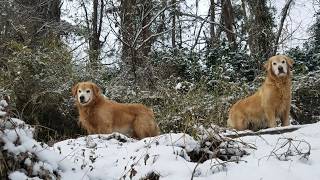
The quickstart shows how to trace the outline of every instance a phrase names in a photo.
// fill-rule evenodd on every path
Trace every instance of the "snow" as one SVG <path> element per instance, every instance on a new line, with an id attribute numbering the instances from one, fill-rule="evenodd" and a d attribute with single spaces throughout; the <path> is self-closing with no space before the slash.
<path id="1" fill-rule="evenodd" d="M 5 109 L 8 105 L 6 101 L 5 100 L 1 100 L 0 103 L 0 117 L 2 117 L 6 115 L 7 113 L 4 111 Z"/>
<path id="2" fill-rule="evenodd" d="M 228 162 L 217 159 L 211 159 L 199 164 L 196 162 L 191 162 L 187 152 L 199 150 L 200 146 L 198 141 L 186 134 L 165 134 L 157 137 L 144 139 L 139 141 L 124 137 L 118 134 L 106 135 L 94 135 L 73 139 L 65 140 L 54 145 L 55 151 L 65 155 L 72 161 L 82 164 L 85 169 L 88 169 L 88 177 L 92 179 L 116 179 L 125 178 L 129 179 L 131 173 L 135 172 L 133 179 L 138 179 L 144 177 L 149 173 L 154 172 L 160 175 L 161 179 L 191 179 L 193 171 L 196 179 L 302 179 L 320 179 L 320 172 L 316 170 L 320 168 L 320 143 L 318 140 L 320 136 L 320 123 L 303 126 L 296 131 L 279 135 L 272 135 L 250 136 L 244 137 L 237 140 L 256 146 L 257 150 L 246 148 L 250 155 L 242 157 L 238 163 L 232 162 Z M 285 152 L 289 149 L 292 153 L 288 155 L 287 160 L 279 159 L 274 155 L 277 154 L 280 158 L 280 154 Z M 87 146 L 88 137 L 97 145 L 93 148 Z M 286 138 L 292 138 L 292 142 L 291 146 L 282 146 L 288 139 Z M 311 146 L 309 157 L 308 155 L 309 142 Z M 298 153 L 306 153 L 307 155 L 304 157 Z M 297 146 L 297 149 L 292 147 Z"/>
<path id="3" fill-rule="evenodd" d="M 182 87 L 182 83 L 180 81 L 175 87 L 174 89 L 176 90 L 180 90 Z"/>
<path id="4" fill-rule="evenodd" d="M 194 87 L 195 86 L 194 84 L 187 81 L 182 81 L 184 82 L 180 82 L 175 85 L 174 89 L 177 91 L 188 91 Z"/>
<path id="5" fill-rule="evenodd" d="M 0 100 L 0 106 L 3 107 L 7 107 L 8 105 L 8 103 L 4 100 Z"/>
<path id="6" fill-rule="evenodd" d="M 218 179 L 262 179 L 266 180 L 271 179 L 292 179 L 296 180 L 301 179 L 320 179 L 320 173 L 318 170 L 320 167 L 320 143 L 317 139 L 320 135 L 320 123 L 309 125 L 291 133 L 288 133 L 280 135 L 264 135 L 260 137 L 256 136 L 251 136 L 240 138 L 245 142 L 254 144 L 257 146 L 257 150 L 251 152 L 251 155 L 243 158 L 247 163 L 241 163 L 238 165 L 232 165 L 228 167 L 228 171 L 215 174 L 214 177 Z M 295 156 L 289 157 L 287 161 L 279 161 L 271 152 L 280 145 L 283 145 L 284 138 L 291 138 L 295 140 L 302 140 L 310 143 L 311 147 L 311 156 L 307 159 L 303 158 L 300 156 Z M 299 150 L 305 151 L 308 149 L 308 145 L 301 142 Z M 286 150 L 290 147 L 285 146 L 282 150 Z M 295 141 L 297 146 L 300 142 L 299 141 Z"/>
<path id="7" fill-rule="evenodd" d="M 9 179 L 14 180 L 40 180 L 40 178 L 34 177 L 36 178 L 32 178 L 27 176 L 23 173 L 18 171 L 16 171 L 14 172 L 9 175 Z"/>
<path id="8" fill-rule="evenodd" d="M 33 171 L 32 175 L 36 176 L 41 175 L 47 172 L 47 171 L 53 173 L 53 171 L 57 172 L 63 176 L 71 176 L 78 167 L 74 164 L 68 161 L 62 161 L 65 157 L 53 151 L 52 148 L 43 143 L 37 142 L 33 137 L 34 129 L 20 120 L 13 118 L 5 122 L 1 121 L 2 127 L 6 128 L 0 132 L 0 138 L 4 144 L 2 148 L 7 151 L 11 154 L 17 156 L 23 153 L 27 153 L 31 157 L 25 159 L 24 164 L 28 166 L 33 166 Z M 9 179 L 25 179 L 29 178 L 23 172 L 15 171 L 9 174 Z M 32 157 L 31 154 L 34 154 L 38 161 L 34 165 L 30 159 Z M 77 175 L 82 171 L 78 170 Z M 11 127 L 6 125 L 11 124 Z M 36 177 L 32 179 L 37 179 Z"/>
<path id="9" fill-rule="evenodd" d="M 306 179 L 320 179 L 320 122 L 301 126 L 289 126 L 300 129 L 288 133 L 272 135 L 252 135 L 234 139 L 231 143 L 223 142 L 213 151 L 218 151 L 222 154 L 234 154 L 236 158 L 226 159 L 210 158 L 201 163 L 191 155 L 201 152 L 210 152 L 208 148 L 215 142 L 207 141 L 204 144 L 187 134 L 181 133 L 170 133 L 140 140 L 136 140 L 117 133 L 101 135 L 91 135 L 57 142 L 53 147 L 36 141 L 33 137 L 34 129 L 20 120 L 12 119 L 18 126 L 6 126 L 5 130 L 0 132 L 0 138 L 4 143 L 4 149 L 15 155 L 27 152 L 35 155 L 26 158 L 23 163 L 27 166 L 32 168 L 32 176 L 28 177 L 25 171 L 17 170 L 10 173 L 8 178 L 13 180 L 26 179 L 39 179 L 44 173 L 58 174 L 61 179 L 139 179 L 144 178 L 151 174 L 160 176 L 160 179 L 195 179 L 214 179 L 233 180 L 262 179 L 266 180 L 283 179 L 301 180 Z M 233 132 L 219 133 L 225 140 L 232 139 L 225 136 Z M 270 130 L 280 130 L 278 127 Z M 53 180 L 57 177 L 50 176 Z"/>
<path id="10" fill-rule="evenodd" d="M 6 115 L 6 112 L 4 112 L 0 110 L 0 117 L 2 117 Z"/>
<path id="11" fill-rule="evenodd" d="M 187 153 L 195 149 L 199 148 L 198 142 L 188 135 L 184 134 L 167 134 L 152 138 L 148 138 L 138 141 L 121 135 L 116 133 L 111 135 L 92 135 L 87 137 L 83 137 L 76 139 L 72 139 L 60 142 L 54 145 L 55 152 L 60 152 L 63 154 L 67 154 L 71 158 L 73 162 L 78 162 L 83 165 L 86 169 L 93 169 L 88 174 L 89 178 L 102 179 L 106 179 L 110 178 L 114 179 L 118 179 L 125 176 L 128 178 L 133 171 L 137 171 L 136 177 L 143 177 L 152 172 L 156 172 L 165 177 L 171 178 L 186 177 L 190 176 L 192 172 L 192 168 L 196 164 L 188 162 L 190 160 Z M 97 145 L 95 148 L 88 147 L 88 137 Z M 103 170 L 108 168 L 108 171 Z M 178 169 L 175 167 L 181 167 Z"/>

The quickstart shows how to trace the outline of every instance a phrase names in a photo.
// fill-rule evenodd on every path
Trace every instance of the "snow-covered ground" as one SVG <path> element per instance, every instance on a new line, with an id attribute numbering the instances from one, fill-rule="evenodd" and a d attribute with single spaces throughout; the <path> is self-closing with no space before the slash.
<path id="1" fill-rule="evenodd" d="M 187 152 L 195 151 L 199 150 L 200 144 L 188 135 L 184 134 L 167 134 L 138 141 L 125 138 L 113 138 L 109 135 L 97 135 L 68 140 L 57 143 L 54 147 L 56 152 L 60 152 L 73 162 L 91 167 L 87 174 L 90 179 L 113 179 L 130 178 L 130 174 L 135 179 L 139 179 L 153 172 L 159 175 L 161 179 L 191 179 L 192 175 L 196 179 L 241 179 L 245 180 L 250 179 L 302 179 L 320 179 L 320 140 L 320 123 L 308 125 L 294 132 L 278 135 L 247 136 L 237 140 L 255 146 L 257 150 L 244 146 L 240 147 L 250 153 L 241 158 L 238 162 L 228 162 L 217 159 L 210 159 L 200 164 L 196 162 L 191 162 Z M 309 154 L 309 145 L 311 146 L 310 155 Z M 117 137 L 116 133 L 113 137 Z"/>
<path id="2" fill-rule="evenodd" d="M 239 180 L 258 179 L 282 179 L 301 180 L 308 179 L 313 180 L 320 179 L 320 122 L 303 126 L 299 129 L 289 133 L 273 135 L 247 136 L 232 140 L 222 134 L 223 139 L 229 141 L 220 142 L 215 149 L 207 148 L 214 143 L 208 141 L 204 144 L 183 133 L 171 133 L 141 140 L 135 140 L 116 133 L 109 135 L 93 135 L 61 141 L 50 147 L 46 144 L 37 142 L 33 137 L 33 128 L 18 119 L 9 120 L 4 117 L 5 113 L 2 112 L 1 123 L 0 139 L 4 144 L 3 148 L 17 157 L 25 157 L 24 163 L 31 173 L 21 169 L 11 172 L 8 178 L 16 180 L 31 178 L 36 179 L 46 173 L 51 173 L 50 179 L 60 178 L 68 180 L 87 179 L 138 179 L 158 176 L 162 179 L 207 179 L 235 179 Z M 198 163 L 200 152 L 207 152 L 207 155 L 213 154 L 213 158 L 208 158 Z M 235 157 L 223 158 L 223 154 L 233 154 Z M 0 106 L 0 111 L 4 109 Z"/>

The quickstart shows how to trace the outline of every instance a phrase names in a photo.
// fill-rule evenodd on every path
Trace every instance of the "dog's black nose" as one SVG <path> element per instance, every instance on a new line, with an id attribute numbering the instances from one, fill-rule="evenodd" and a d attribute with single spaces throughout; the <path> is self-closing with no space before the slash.
<path id="1" fill-rule="evenodd" d="M 278 67 L 279 72 L 283 72 L 283 67 L 281 66 Z"/>
<path id="2" fill-rule="evenodd" d="M 80 97 L 80 102 L 83 102 L 84 100 L 84 96 L 80 96 L 79 99 Z"/>

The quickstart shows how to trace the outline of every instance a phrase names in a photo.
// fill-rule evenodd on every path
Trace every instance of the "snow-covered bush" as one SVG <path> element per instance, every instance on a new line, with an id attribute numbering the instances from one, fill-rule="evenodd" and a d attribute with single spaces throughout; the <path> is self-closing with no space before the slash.
<path id="1" fill-rule="evenodd" d="M 208 50 L 208 53 L 205 58 L 205 63 L 206 67 L 205 69 L 208 77 L 213 81 L 222 80 L 230 82 L 249 82 L 254 80 L 259 73 L 261 73 L 262 66 L 261 66 L 265 59 L 262 59 L 258 62 L 255 61 L 254 58 L 249 55 L 246 51 L 241 49 L 234 50 L 229 44 L 225 42 L 221 42 L 219 47 L 216 47 Z"/>
<path id="2" fill-rule="evenodd" d="M 74 174 L 76 171 L 81 172 L 80 167 L 64 159 L 66 158 L 53 151 L 51 147 L 44 143 L 37 142 L 34 138 L 35 129 L 21 120 L 10 117 L 10 112 L 8 109 L 8 104 L 5 100 L 1 100 L 0 103 L 0 179 L 10 179 L 14 180 L 19 179 L 32 179 L 36 180 L 41 179 L 61 179 L 62 175 L 64 178 L 73 176 L 75 179 L 86 176 Z"/>
<path id="3" fill-rule="evenodd" d="M 294 70 L 296 74 L 306 74 L 306 73 L 315 71 L 319 70 L 320 66 L 320 51 L 311 44 L 307 43 L 305 43 L 303 47 L 299 47 L 293 48 L 291 49 L 287 52 L 290 57 L 292 57 L 295 63 L 294 64 Z"/>
<path id="4" fill-rule="evenodd" d="M 152 64 L 154 68 L 154 73 L 160 81 L 165 80 L 169 78 L 169 76 L 174 77 L 179 77 L 185 80 L 190 81 L 196 81 L 200 79 L 203 74 L 201 64 L 201 60 L 203 56 L 202 53 L 197 53 L 191 52 L 186 49 L 174 49 L 166 51 L 154 51 L 152 54 Z"/>
<path id="5" fill-rule="evenodd" d="M 292 116 L 298 124 L 307 124 L 316 122 L 320 121 L 320 90 L 319 92 L 320 86 L 320 71 L 316 71 L 303 75 L 305 74 L 299 75 L 294 75 L 293 88 L 293 97 L 291 113 Z"/>
<path id="6" fill-rule="evenodd" d="M 12 52 L 7 54 L 6 67 L 2 73 L 3 81 L 0 82 L 0 86 L 5 88 L 6 93 L 11 96 L 11 107 L 15 117 L 23 118 L 28 123 L 37 126 L 37 131 L 40 138 L 46 141 L 61 135 L 61 134 L 72 135 L 80 133 L 78 126 L 74 120 L 75 114 L 71 99 L 71 94 L 70 90 L 77 78 L 73 71 L 73 66 L 70 54 L 67 49 L 62 43 L 44 42 L 43 47 L 36 50 L 33 50 L 21 43 L 13 41 L 7 47 Z"/>

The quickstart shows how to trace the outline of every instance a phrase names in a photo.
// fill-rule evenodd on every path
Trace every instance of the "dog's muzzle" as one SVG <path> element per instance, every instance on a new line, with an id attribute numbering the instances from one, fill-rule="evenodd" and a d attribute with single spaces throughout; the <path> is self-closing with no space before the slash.
<path id="1" fill-rule="evenodd" d="M 279 66 L 278 68 L 279 74 L 284 73 L 284 70 L 282 66 Z"/>
<path id="2" fill-rule="evenodd" d="M 80 96 L 79 99 L 80 99 L 80 103 L 85 103 L 85 99 L 84 96 Z"/>

